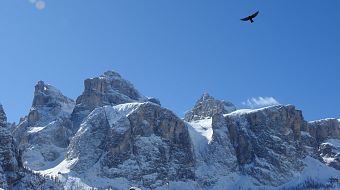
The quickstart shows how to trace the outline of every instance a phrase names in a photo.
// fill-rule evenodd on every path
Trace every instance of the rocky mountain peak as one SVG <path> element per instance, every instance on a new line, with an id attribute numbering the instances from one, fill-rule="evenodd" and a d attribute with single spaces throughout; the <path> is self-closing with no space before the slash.
<path id="1" fill-rule="evenodd" d="M 7 123 L 7 118 L 2 105 L 0 103 L 0 127 L 6 127 Z"/>
<path id="2" fill-rule="evenodd" d="M 38 82 L 35 86 L 34 96 L 32 106 L 30 112 L 28 116 L 28 120 L 31 122 L 35 122 L 42 118 L 45 118 L 51 116 L 56 116 L 67 115 L 71 114 L 75 105 L 75 102 L 71 99 L 63 95 L 60 90 L 49 84 L 47 84 L 43 81 L 38 81 Z"/>
<path id="3" fill-rule="evenodd" d="M 72 112 L 75 106 L 75 102 L 71 99 L 63 95 L 60 90 L 51 85 L 47 84 L 40 80 L 35 86 L 34 96 L 32 106 L 27 117 L 21 120 L 17 127 L 13 131 L 13 136 L 18 144 L 18 148 L 22 150 L 21 154 L 23 162 L 27 164 L 24 166 L 33 169 L 40 169 L 54 162 L 58 159 L 63 158 L 68 143 L 73 131 L 72 122 L 69 120 Z"/>
<path id="4" fill-rule="evenodd" d="M 106 71 L 102 76 L 86 79 L 84 82 L 85 89 L 83 93 L 77 100 L 77 105 L 81 104 L 94 108 L 99 106 L 108 105 L 114 105 L 131 102 L 137 102 L 145 100 L 146 98 L 138 92 L 132 84 L 128 81 L 122 78 L 121 75 L 114 71 Z"/>
<path id="5" fill-rule="evenodd" d="M 214 99 L 214 97 L 212 97 L 209 93 L 205 92 L 204 92 L 200 98 L 199 101 L 204 101 L 210 99 Z"/>
<path id="6" fill-rule="evenodd" d="M 121 77 L 121 75 L 114 71 L 107 71 L 98 77 L 90 78 L 85 80 L 84 83 L 85 88 L 83 93 L 77 98 L 76 102 L 76 106 L 72 114 L 73 121 L 75 126 L 78 126 L 85 117 L 93 110 L 98 107 L 109 105 L 116 105 L 126 103 L 137 102 L 141 102 L 148 101 L 148 99 L 140 93 L 138 91 L 130 82 Z"/>
<path id="7" fill-rule="evenodd" d="M 121 75 L 118 73 L 112 70 L 110 70 L 105 72 L 99 77 L 105 78 L 109 80 L 120 79 L 122 79 Z"/>
<path id="8" fill-rule="evenodd" d="M 193 109 L 185 114 L 185 120 L 188 121 L 197 120 L 202 119 L 207 117 L 211 117 L 216 114 L 226 114 L 236 110 L 236 107 L 230 102 L 216 99 L 207 93 L 204 93 L 199 99 L 196 103 Z"/>
<path id="9" fill-rule="evenodd" d="M 65 96 L 61 93 L 61 91 L 49 84 L 47 84 L 43 81 L 38 81 L 38 82 L 35 86 L 34 97 L 32 105 L 32 107 L 52 107 L 61 106 L 65 104 L 74 104 L 72 99 L 69 98 Z"/>

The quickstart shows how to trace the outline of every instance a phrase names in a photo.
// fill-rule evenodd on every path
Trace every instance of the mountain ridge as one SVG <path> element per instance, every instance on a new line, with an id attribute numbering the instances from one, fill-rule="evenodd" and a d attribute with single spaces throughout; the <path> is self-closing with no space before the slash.
<path id="1" fill-rule="evenodd" d="M 311 122 L 305 121 L 302 111 L 298 110 L 292 105 L 278 105 L 255 109 L 238 109 L 230 102 L 216 99 L 207 93 L 202 95 L 191 110 L 181 119 L 170 110 L 162 107 L 159 100 L 142 95 L 132 84 L 115 71 L 108 71 L 97 77 L 84 80 L 84 91 L 75 101 L 65 96 L 56 88 L 41 81 L 36 84 L 31 109 L 18 125 L 5 130 L 8 138 L 12 138 L 8 146 L 14 147 L 8 152 L 15 156 L 18 163 L 22 163 L 19 168 L 26 168 L 37 173 L 57 179 L 60 183 L 48 183 L 56 188 L 76 189 L 104 188 L 127 189 L 131 186 L 137 186 L 143 189 L 261 189 L 286 189 L 318 184 L 320 188 L 340 188 L 340 119 L 325 119 Z M 26 184 L 20 181 L 26 177 L 19 177 L 9 181 L 0 176 L 1 188 L 15 188 L 16 183 Z M 7 127 L 5 112 L 0 105 L 0 126 Z M 322 171 L 324 176 L 317 176 L 316 171 Z M 7 173 L 0 169 L 0 175 Z"/>

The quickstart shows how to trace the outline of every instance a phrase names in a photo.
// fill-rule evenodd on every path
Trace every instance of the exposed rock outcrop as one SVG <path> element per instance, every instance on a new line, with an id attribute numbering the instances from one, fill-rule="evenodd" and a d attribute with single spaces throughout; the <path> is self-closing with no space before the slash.
<path id="1" fill-rule="evenodd" d="M 0 103 L 0 129 L 2 127 L 6 127 L 7 125 L 7 118 L 2 105 Z"/>
<path id="2" fill-rule="evenodd" d="M 340 170 L 340 139 L 332 139 L 320 144 L 318 151 L 318 155 L 321 157 L 323 162 L 328 165 L 338 170 Z"/>
<path id="3" fill-rule="evenodd" d="M 309 122 L 308 125 L 309 134 L 312 136 L 315 141 L 314 146 L 314 157 L 317 158 L 324 163 L 336 169 L 340 170 L 340 122 L 338 119 L 334 119 L 330 118 L 331 119 L 326 119 Z"/>
<path id="4" fill-rule="evenodd" d="M 185 119 L 183 120 L 190 122 L 190 121 L 203 119 L 209 117 L 211 117 L 216 114 L 226 114 L 236 110 L 236 107 L 230 102 L 225 101 L 221 100 L 218 100 L 211 96 L 207 93 L 204 93 L 201 97 L 196 103 L 193 109 L 185 114 Z"/>
<path id="5" fill-rule="evenodd" d="M 219 181 L 221 176 L 226 177 L 232 173 L 249 176 L 255 179 L 258 185 L 264 185 L 279 186 L 293 179 L 295 174 L 301 172 L 304 167 L 303 160 L 307 154 L 301 136 L 301 131 L 307 130 L 307 122 L 305 122 L 301 111 L 295 109 L 295 107 L 290 105 L 286 106 L 279 105 L 270 107 L 252 110 L 238 110 L 228 114 L 224 114 L 218 113 L 213 115 L 212 119 L 207 118 L 200 120 L 193 120 L 189 124 L 195 130 L 191 130 L 191 138 L 193 142 L 196 155 L 197 164 L 196 175 L 201 184 L 208 187 L 213 185 Z M 206 145 L 202 144 L 203 138 L 197 142 L 200 136 L 194 133 L 200 133 L 208 139 Z"/>
<path id="6" fill-rule="evenodd" d="M 73 139 L 69 147 L 67 156 L 68 160 L 77 160 L 70 169 L 81 173 L 85 173 L 89 171 L 101 171 L 99 175 L 114 179 L 124 178 L 130 181 L 145 187 L 154 188 L 163 185 L 168 180 L 177 180 L 184 181 L 190 179 L 194 179 L 194 159 L 188 131 L 184 123 L 175 115 L 170 111 L 155 104 L 151 103 L 130 103 L 114 106 L 107 106 L 95 109 L 83 122 L 79 130 Z"/>
<path id="7" fill-rule="evenodd" d="M 310 135 L 316 139 L 319 144 L 327 139 L 340 139 L 340 121 L 337 119 L 322 119 L 324 120 L 320 120 L 309 122 L 308 125 Z"/>
<path id="8" fill-rule="evenodd" d="M 49 189 L 62 190 L 63 188 L 61 184 L 56 182 L 56 180 L 47 179 L 39 174 L 35 174 L 31 171 L 24 168 L 22 162 L 21 153 L 18 148 L 16 144 L 14 139 L 10 133 L 9 128 L 0 127 L 0 189 L 10 190 L 15 189 L 36 190 Z M 2 110 L 4 118 L 6 118 L 5 112 Z M 2 120 L 5 122 L 6 124 L 6 120 Z"/>
<path id="9" fill-rule="evenodd" d="M 14 183 L 22 177 L 19 174 L 19 155 L 15 146 L 15 143 L 13 138 L 9 132 L 6 127 L 0 127 L 0 188 L 7 189 L 13 187 Z M 1 117 L 0 119 L 3 123 L 7 123 L 6 116 L 5 112 L 3 110 L 1 106 L 0 108 L 1 113 Z"/>
<path id="10" fill-rule="evenodd" d="M 57 89 L 51 85 L 47 84 L 46 85 L 43 81 L 39 81 L 35 87 L 33 103 L 29 114 L 28 115 L 28 121 L 30 125 L 34 125 L 37 121 L 41 122 L 43 121 L 47 123 L 53 120 L 57 117 L 66 117 L 71 114 L 76 103 L 71 99 L 65 96 Z"/>
<path id="11" fill-rule="evenodd" d="M 74 133 L 72 123 L 70 119 L 70 115 L 72 112 L 75 105 L 73 100 L 63 95 L 59 90 L 52 86 L 41 81 L 35 86 L 34 97 L 32 107 L 27 117 L 22 120 L 13 132 L 14 137 L 16 138 L 20 148 L 23 153 L 23 161 L 26 167 L 36 170 L 44 169 L 49 166 L 58 164 L 58 160 L 62 160 L 64 156 L 71 137 Z"/>
<path id="12" fill-rule="evenodd" d="M 160 100 L 154 97 L 148 97 L 147 100 L 149 102 L 155 103 L 156 104 L 160 106 L 161 106 L 161 104 Z"/>
<path id="13" fill-rule="evenodd" d="M 20 179 L 19 170 L 18 160 L 19 156 L 16 149 L 15 148 L 14 143 L 14 139 L 6 129 L 0 128 L 0 188 L 2 188 L 6 189 L 12 187 L 17 180 Z"/>
<path id="14" fill-rule="evenodd" d="M 72 119 L 75 126 L 79 126 L 83 119 L 93 110 L 98 107 L 109 105 L 116 105 L 125 103 L 136 102 L 143 102 L 148 100 L 147 98 L 138 92 L 130 82 L 122 78 L 117 72 L 111 71 L 107 71 L 102 75 L 98 77 L 87 79 L 84 82 L 85 89 L 81 96 L 78 97 L 76 101 L 76 106 L 72 114 Z"/>
<path id="15" fill-rule="evenodd" d="M 247 111 L 240 110 L 227 115 L 225 117 L 230 136 L 229 136 L 232 143 L 235 148 L 236 155 L 241 171 L 255 178 L 261 183 L 276 186 L 283 184 L 293 178 L 294 173 L 302 170 L 303 168 L 302 158 L 304 157 L 304 151 L 300 140 L 301 134 L 301 128 L 303 128 L 306 123 L 303 118 L 302 112 L 289 105 L 290 106 L 275 106 L 257 110 Z"/>

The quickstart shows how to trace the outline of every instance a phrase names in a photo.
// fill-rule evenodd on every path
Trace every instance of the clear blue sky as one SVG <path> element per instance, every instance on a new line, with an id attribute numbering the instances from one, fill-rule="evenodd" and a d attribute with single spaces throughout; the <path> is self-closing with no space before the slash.
<path id="1" fill-rule="evenodd" d="M 284 104 L 293 104 L 303 111 L 306 119 L 310 120 L 328 117 L 340 117 L 340 1 L 336 0 L 323 1 L 319 0 L 283 0 L 275 1 L 253 0 L 232 1 L 224 0 L 100 0 L 96 1 L 76 0 L 45 0 L 46 6 L 44 10 L 37 10 L 29 0 L 2 0 L 0 8 L 0 86 L 0 101 L 4 106 L 10 121 L 18 121 L 19 117 L 27 114 L 32 102 L 34 86 L 38 80 L 44 80 L 60 89 L 66 95 L 74 99 L 83 92 L 83 79 L 99 75 L 107 70 L 116 70 L 125 78 L 130 80 L 144 95 L 158 97 L 164 106 L 182 116 L 185 111 L 190 109 L 203 92 L 208 92 L 217 98 L 229 100 L 239 107 L 244 107 L 241 102 L 253 97 L 265 96 L 272 97 Z M 260 13 L 253 24 L 242 22 L 238 19 L 260 9 Z"/>

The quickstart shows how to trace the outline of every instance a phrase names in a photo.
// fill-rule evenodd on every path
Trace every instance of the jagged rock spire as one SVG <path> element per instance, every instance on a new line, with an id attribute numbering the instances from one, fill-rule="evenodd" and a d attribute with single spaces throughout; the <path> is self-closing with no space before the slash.
<path id="1" fill-rule="evenodd" d="M 73 100 L 65 96 L 61 93 L 61 91 L 49 84 L 47 84 L 43 81 L 38 81 L 38 82 L 35 87 L 34 97 L 32 105 L 32 107 L 46 106 L 49 107 L 61 106 L 64 104 L 68 104 L 74 102 Z"/>
<path id="2" fill-rule="evenodd" d="M 193 109 L 185 114 L 185 120 L 188 121 L 197 120 L 202 119 L 207 117 L 211 117 L 216 114 L 224 114 L 229 113 L 236 110 L 236 107 L 230 102 L 222 100 L 218 100 L 211 96 L 207 93 L 204 93 L 196 103 Z"/>
<path id="3" fill-rule="evenodd" d="M 7 118 L 2 105 L 0 103 L 0 127 L 6 127 L 7 125 Z"/>
<path id="4" fill-rule="evenodd" d="M 75 102 L 71 99 L 63 95 L 60 90 L 59 90 L 51 85 L 47 84 L 43 81 L 38 81 L 38 82 L 35 87 L 34 96 L 31 109 L 29 115 L 28 114 L 28 119 L 30 122 L 34 122 L 42 118 L 45 118 L 50 116 L 56 116 L 67 115 L 71 114 L 75 105 Z"/>

